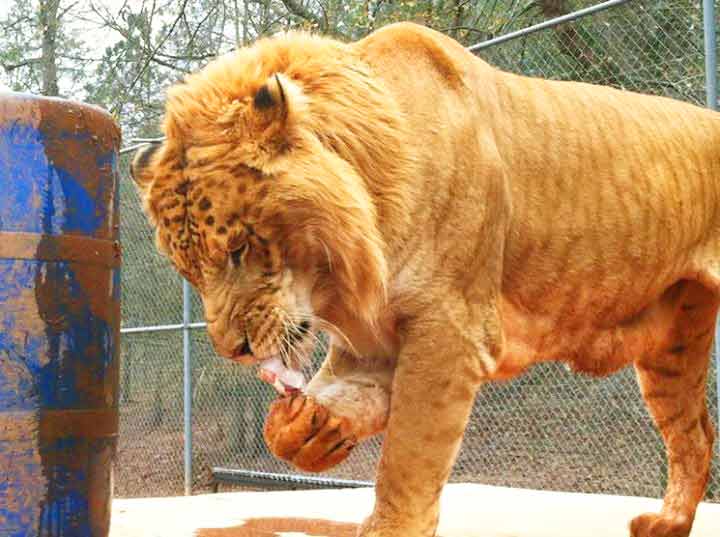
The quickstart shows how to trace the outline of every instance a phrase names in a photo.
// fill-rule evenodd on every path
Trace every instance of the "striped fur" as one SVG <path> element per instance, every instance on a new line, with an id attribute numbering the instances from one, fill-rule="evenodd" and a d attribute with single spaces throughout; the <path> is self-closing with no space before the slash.
<path id="1" fill-rule="evenodd" d="M 158 235 L 158 246 L 201 291 L 217 352 L 230 357 L 242 339 L 273 341 L 283 322 L 263 311 L 281 311 L 290 319 L 312 317 L 333 335 L 330 353 L 303 395 L 273 403 L 264 433 L 272 452 L 307 470 L 321 470 L 343 461 L 357 441 L 385 430 L 375 509 L 360 531 L 361 537 L 431 537 L 437 525 L 438 499 L 460 444 L 477 388 L 486 382 L 511 378 L 540 361 L 565 361 L 575 370 L 601 376 L 633 364 L 645 401 L 667 445 L 670 473 L 663 511 L 637 517 L 630 525 L 632 537 L 686 537 L 707 482 L 714 435 L 705 403 L 705 383 L 720 286 L 719 201 L 720 115 L 677 101 L 584 84 L 524 78 L 494 69 L 445 36 L 411 24 L 391 25 L 352 45 L 299 33 L 279 36 L 220 59 L 170 90 L 164 127 L 168 141 L 152 155 L 138 156 L 133 172 Z"/>

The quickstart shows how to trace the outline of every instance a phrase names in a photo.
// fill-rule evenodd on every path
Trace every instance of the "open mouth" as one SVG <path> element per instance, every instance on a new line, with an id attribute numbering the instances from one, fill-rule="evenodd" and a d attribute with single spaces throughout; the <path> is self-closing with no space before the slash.
<path id="1" fill-rule="evenodd" d="M 282 340 L 284 348 L 279 351 L 284 354 L 275 354 L 268 357 L 259 358 L 254 355 L 250 339 L 246 336 L 243 344 L 236 349 L 230 359 L 236 362 L 246 365 L 259 365 L 257 376 L 263 381 L 273 386 L 278 393 L 284 396 L 300 392 L 307 384 L 305 377 L 300 369 L 301 364 L 294 349 L 298 346 L 302 347 L 308 340 L 307 335 L 311 330 L 311 324 L 307 321 L 302 321 L 287 332 L 286 338 Z M 283 355 L 288 359 L 282 359 Z"/>
<path id="2" fill-rule="evenodd" d="M 288 368 L 280 357 L 273 357 L 268 359 L 263 360 L 259 365 L 258 377 L 265 382 L 273 386 L 279 394 L 284 396 L 293 394 L 302 391 L 306 384 L 305 377 L 301 371 Z"/>

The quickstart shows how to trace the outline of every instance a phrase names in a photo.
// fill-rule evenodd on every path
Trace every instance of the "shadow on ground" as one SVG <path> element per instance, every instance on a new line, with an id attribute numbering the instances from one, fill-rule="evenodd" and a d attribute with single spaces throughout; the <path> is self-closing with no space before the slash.
<path id="1" fill-rule="evenodd" d="M 256 518 L 245 521 L 241 526 L 213 529 L 199 529 L 196 533 L 196 537 L 277 537 L 285 533 L 302 534 L 308 537 L 355 537 L 359 525 L 352 523 L 344 523 L 318 519 L 292 518 Z"/>

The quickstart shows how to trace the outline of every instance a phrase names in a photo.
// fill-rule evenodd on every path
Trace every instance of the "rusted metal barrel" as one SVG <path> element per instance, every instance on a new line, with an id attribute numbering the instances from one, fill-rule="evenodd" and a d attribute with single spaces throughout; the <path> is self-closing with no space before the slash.
<path id="1" fill-rule="evenodd" d="M 119 130 L 109 115 L 96 108 L 63 100 L 0 92 L 0 537 L 106 537 L 109 529 L 112 469 L 118 426 L 118 360 L 120 297 L 117 194 Z"/>

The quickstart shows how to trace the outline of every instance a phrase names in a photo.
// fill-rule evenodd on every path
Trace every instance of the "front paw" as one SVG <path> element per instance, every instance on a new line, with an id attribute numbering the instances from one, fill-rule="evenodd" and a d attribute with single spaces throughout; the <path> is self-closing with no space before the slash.
<path id="1" fill-rule="evenodd" d="M 692 518 L 684 515 L 675 515 L 665 514 L 647 513 L 633 519 L 630 525 L 630 531 L 631 537 L 688 537 L 692 526 Z"/>
<path id="2" fill-rule="evenodd" d="M 301 470 L 313 472 L 324 471 L 342 462 L 357 444 L 357 439 L 347 418 L 332 415 L 328 409 L 316 402 L 313 397 L 300 394 L 276 400 L 272 403 L 265 423 L 264 436 L 267 446 L 274 455 L 291 463 Z"/>

